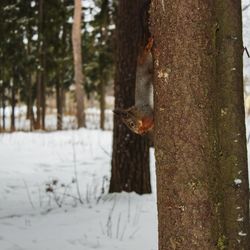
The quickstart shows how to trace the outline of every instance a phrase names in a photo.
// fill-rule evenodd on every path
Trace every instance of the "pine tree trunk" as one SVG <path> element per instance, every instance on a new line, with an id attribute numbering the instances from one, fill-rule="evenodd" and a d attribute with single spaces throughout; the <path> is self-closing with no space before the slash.
<path id="1" fill-rule="evenodd" d="M 100 79 L 101 83 L 100 81 L 100 128 L 103 130 L 105 130 L 105 87 L 104 83 L 102 79 Z"/>
<path id="2" fill-rule="evenodd" d="M 1 121 L 1 131 L 4 131 L 5 129 L 5 88 L 3 84 L 1 87 L 0 93 L 1 97 L 1 101 L 0 99 L 1 103 L 2 112 Z"/>
<path id="3" fill-rule="evenodd" d="M 217 60 L 217 81 L 218 103 L 218 123 L 220 155 L 219 160 L 220 170 L 223 177 L 222 187 L 223 191 L 222 200 L 225 223 L 225 243 L 226 249 L 232 250 L 237 249 L 250 249 L 249 206 L 249 191 L 247 161 L 246 136 L 245 125 L 243 90 L 243 65 L 241 52 L 243 47 L 242 38 L 242 24 L 241 1 L 227 0 L 229 1 L 217 1 L 217 18 L 218 22 L 216 36 L 216 40 L 218 53 Z"/>
<path id="4" fill-rule="evenodd" d="M 63 102 L 62 90 L 59 77 L 58 78 L 56 82 L 56 98 L 57 114 L 57 130 L 62 130 L 62 127 L 63 123 L 62 125 L 63 111 L 63 105 L 62 100 Z"/>
<path id="5" fill-rule="evenodd" d="M 213 35 L 215 21 L 213 1 L 208 0 L 192 1 L 194 0 L 178 1 L 164 0 L 160 1 L 152 0 L 151 9 L 151 23 L 154 40 L 154 94 L 155 136 L 154 140 L 156 161 L 159 246 L 159 250 L 174 249 L 188 249 L 192 250 L 217 249 L 220 242 L 220 227 L 218 220 L 220 213 L 217 202 L 218 191 L 216 190 L 218 182 L 218 174 L 216 154 L 217 136 L 214 111 L 215 67 L 215 46 Z"/>
<path id="6" fill-rule="evenodd" d="M 113 144 L 112 165 L 112 170 L 110 184 L 110 192 L 118 192 L 125 191 L 130 192 L 134 191 L 140 194 L 151 192 L 149 161 L 149 143 L 147 138 L 139 136 L 133 133 L 115 116 L 114 119 Z M 131 106 L 134 104 L 135 88 L 136 66 L 138 53 L 139 39 L 142 32 L 141 21 L 141 13 L 142 1 L 140 0 L 129 1 L 125 0 L 120 0 L 118 6 L 117 14 L 116 37 L 116 61 L 115 88 L 115 108 L 126 108 Z"/>
<path id="7" fill-rule="evenodd" d="M 30 121 L 30 131 L 32 131 L 33 127 L 34 117 L 32 115 L 33 109 L 32 92 L 32 78 L 31 73 L 29 73 L 28 86 L 28 90 L 27 107 L 27 117 Z"/>
<path id="8" fill-rule="evenodd" d="M 30 121 L 30 131 L 34 130 L 33 129 L 34 116 L 32 116 L 33 108 L 32 88 L 32 78 L 33 80 L 32 73 L 30 72 L 28 72 L 27 90 L 27 116 L 26 116 Z M 31 54 L 31 35 L 32 33 L 30 24 L 28 24 L 27 31 L 28 44 L 27 45 L 27 53 L 29 57 Z"/>
<path id="9" fill-rule="evenodd" d="M 43 69 L 43 34 L 43 20 L 44 0 L 39 0 L 39 43 L 38 47 L 39 53 L 38 51 L 39 61 L 39 67 L 37 73 L 37 82 L 36 97 L 37 101 L 36 105 L 37 109 L 36 114 L 36 121 L 35 128 L 37 129 L 41 129 L 42 127 L 42 119 L 43 113 L 42 109 L 43 105 Z"/>
<path id="10" fill-rule="evenodd" d="M 6 118 L 5 110 L 6 106 L 5 101 L 5 92 L 3 88 L 2 97 L 2 130 L 5 131 L 6 129 L 6 125 L 4 124 L 6 124 L 5 120 Z"/>
<path id="11" fill-rule="evenodd" d="M 43 69 L 42 74 L 42 78 L 41 95 L 41 108 L 42 112 L 41 116 L 42 128 L 44 131 L 46 128 L 45 120 L 46 116 L 46 81 L 47 77 L 46 64 L 46 60 L 45 45 L 43 40 L 43 44 L 42 49 L 43 50 L 42 55 L 42 67 Z"/>
<path id="12" fill-rule="evenodd" d="M 81 25 L 82 11 L 81 0 L 75 0 L 74 11 L 74 21 L 72 31 L 73 56 L 74 58 L 74 70 L 75 78 L 76 94 L 77 114 L 78 128 L 85 127 L 85 123 L 84 104 L 84 98 L 83 83 L 82 62 L 81 41 Z"/>
<path id="13" fill-rule="evenodd" d="M 40 70 L 38 70 L 37 73 L 37 78 L 36 95 L 36 114 L 35 129 L 41 129 L 41 84 L 42 80 L 41 78 L 42 76 Z"/>
<path id="14" fill-rule="evenodd" d="M 45 41 L 44 23 L 46 10 L 45 12 L 45 6 L 46 2 L 44 0 L 40 0 L 39 13 L 40 31 L 39 29 L 40 35 L 39 39 L 40 43 L 39 47 L 40 53 L 40 63 L 41 69 L 40 73 L 41 81 L 41 91 L 40 96 L 41 100 L 41 126 L 42 130 L 45 130 L 45 124 L 46 104 L 46 96 L 45 98 L 46 90 L 46 59 L 45 44 L 46 40 Z"/>
<path id="15" fill-rule="evenodd" d="M 12 82 L 11 89 L 11 131 L 15 131 L 16 127 L 15 129 L 15 111 L 16 101 L 16 97 L 15 82 Z"/>

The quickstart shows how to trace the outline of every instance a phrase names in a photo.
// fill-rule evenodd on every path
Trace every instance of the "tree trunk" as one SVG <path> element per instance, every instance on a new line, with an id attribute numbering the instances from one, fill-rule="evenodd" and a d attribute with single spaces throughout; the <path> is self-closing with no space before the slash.
<path id="1" fill-rule="evenodd" d="M 45 40 L 44 23 L 46 10 L 45 12 L 45 3 L 47 3 L 43 0 L 40 0 L 39 5 L 40 3 L 39 10 L 39 23 L 40 27 L 39 31 L 40 33 L 39 42 L 40 40 L 39 49 L 39 60 L 40 67 L 41 67 L 39 72 L 40 74 L 40 92 L 41 90 L 40 97 L 41 119 L 40 121 L 41 125 L 40 125 L 43 130 L 45 130 L 45 124 L 46 104 L 46 96 L 45 98 L 46 90 L 46 65 Z"/>
<path id="2" fill-rule="evenodd" d="M 246 136 L 245 125 L 243 90 L 243 65 L 241 52 L 243 47 L 242 38 L 242 24 L 241 1 L 227 0 L 229 1 L 217 1 L 217 17 L 218 23 L 216 35 L 217 51 L 219 52 L 217 58 L 217 69 L 218 119 L 219 143 L 220 151 L 219 162 L 221 174 L 223 177 L 222 187 L 223 191 L 222 201 L 224 212 L 225 224 L 225 243 L 226 249 L 232 250 L 237 249 L 250 249 L 249 206 L 249 191 L 247 161 Z"/>
<path id="3" fill-rule="evenodd" d="M 33 122 L 32 111 L 33 107 L 32 94 L 32 75 L 29 71 L 28 75 L 27 84 L 27 98 L 26 96 L 27 110 L 26 119 L 29 119 L 30 123 L 30 131 L 32 131 L 33 127 Z M 29 49 L 29 45 L 28 43 L 28 47 Z"/>
<path id="4" fill-rule="evenodd" d="M 100 79 L 101 83 L 100 81 L 100 128 L 103 130 L 105 130 L 105 86 L 103 80 L 104 79 Z"/>
<path id="5" fill-rule="evenodd" d="M 42 69 L 43 67 L 42 74 L 42 78 L 41 95 L 41 108 L 42 112 L 41 117 L 42 129 L 45 130 L 46 128 L 45 120 L 46 116 L 46 81 L 47 77 L 46 64 L 46 56 L 44 40 L 43 39 L 42 54 Z"/>
<path id="6" fill-rule="evenodd" d="M 34 116 L 32 116 L 33 110 L 33 103 L 32 88 L 33 76 L 32 72 L 29 71 L 28 73 L 27 86 L 27 100 L 26 98 L 27 106 L 27 113 L 26 118 L 29 119 L 30 123 L 30 131 L 34 130 L 33 129 Z M 27 49 L 27 56 L 30 56 L 31 54 L 31 36 L 32 32 L 30 23 L 28 23 L 27 30 L 27 36 L 28 40 Z"/>
<path id="7" fill-rule="evenodd" d="M 77 113 L 78 128 L 85 127 L 85 123 L 84 104 L 84 98 L 83 83 L 82 62 L 81 41 L 81 23 L 82 11 L 81 0 L 75 0 L 74 11 L 74 21 L 72 29 L 72 40 L 73 48 L 74 66 L 74 70 L 76 91 L 76 95 Z"/>
<path id="8" fill-rule="evenodd" d="M 139 136 L 133 133 L 115 116 L 114 119 L 113 144 L 112 165 L 112 170 L 110 184 L 110 192 L 118 192 L 125 191 L 130 192 L 134 191 L 140 194 L 151 192 L 149 161 L 149 143 L 147 138 Z M 134 103 L 135 89 L 136 67 L 140 35 L 142 34 L 141 17 L 142 1 L 138 0 L 130 1 L 124 0 L 120 0 L 118 6 L 116 32 L 116 61 L 115 88 L 115 108 L 126 108 L 132 106 Z"/>
<path id="9" fill-rule="evenodd" d="M 27 117 L 30 121 L 30 131 L 34 130 L 33 129 L 33 127 L 34 117 L 32 115 L 33 109 L 32 92 L 32 77 L 31 73 L 29 73 L 28 84 L 28 90 L 27 107 Z"/>
<path id="10" fill-rule="evenodd" d="M 220 226 L 218 222 L 220 215 L 220 208 L 217 202 L 219 190 L 217 190 L 219 177 L 216 155 L 217 135 L 214 112 L 215 88 L 215 46 L 213 35 L 215 22 L 213 1 L 207 0 L 194 1 L 190 0 L 176 2 L 167 0 L 158 1 L 153 0 L 151 7 L 151 23 L 154 40 L 154 94 L 155 136 L 154 140 L 156 160 L 159 245 L 159 250 L 174 249 L 219 249 L 220 239 Z"/>
<path id="11" fill-rule="evenodd" d="M 41 129 L 41 86 L 42 78 L 41 80 L 42 76 L 40 71 L 39 68 L 37 72 L 37 76 L 36 80 L 37 78 L 36 95 L 36 116 L 35 129 Z"/>
<path id="12" fill-rule="evenodd" d="M 39 43 L 38 47 L 39 53 L 38 51 L 39 61 L 39 65 L 37 73 L 37 84 L 36 97 L 37 101 L 36 106 L 37 106 L 36 117 L 36 121 L 35 128 L 37 129 L 41 129 L 42 127 L 42 119 L 43 113 L 42 115 L 43 99 L 43 74 L 43 39 L 44 41 L 43 32 L 43 20 L 44 0 L 39 0 Z"/>
<path id="13" fill-rule="evenodd" d="M 60 78 L 59 76 L 56 82 L 56 98 L 57 114 L 57 130 L 62 130 L 62 126 L 63 124 L 62 125 L 63 111 L 63 102 L 62 104 L 63 100 L 62 91 L 61 83 L 59 79 Z"/>
<path id="14" fill-rule="evenodd" d="M 6 109 L 5 98 L 5 90 L 3 87 L 2 98 L 2 130 L 4 131 L 6 130 L 6 126 L 5 123 L 6 125 L 5 119 L 6 121 L 5 107 Z"/>
<path id="15" fill-rule="evenodd" d="M 12 108 L 11 115 L 11 131 L 15 131 L 16 127 L 15 129 L 15 111 L 16 101 L 16 97 L 15 82 L 12 82 L 11 85 L 11 110 Z"/>

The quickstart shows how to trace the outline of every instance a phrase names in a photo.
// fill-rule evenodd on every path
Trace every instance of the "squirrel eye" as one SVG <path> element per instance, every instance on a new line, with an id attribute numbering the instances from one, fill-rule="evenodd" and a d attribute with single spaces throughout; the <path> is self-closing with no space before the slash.
<path id="1" fill-rule="evenodd" d="M 135 125 L 133 121 L 130 121 L 129 124 L 129 126 L 133 128 Z"/>

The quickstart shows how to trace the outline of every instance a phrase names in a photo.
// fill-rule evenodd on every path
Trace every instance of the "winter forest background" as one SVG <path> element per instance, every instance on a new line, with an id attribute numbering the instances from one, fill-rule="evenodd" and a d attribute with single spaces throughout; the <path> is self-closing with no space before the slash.
<path id="1" fill-rule="evenodd" d="M 131 170 L 134 165 L 139 166 L 139 162 L 121 162 L 127 167 L 125 177 L 132 181 L 128 184 L 122 178 L 118 179 L 123 190 L 118 190 L 111 176 L 111 165 L 118 160 L 112 153 L 120 150 L 112 146 L 114 97 L 115 62 L 115 27 L 117 11 L 117 1 L 105 0 L 82 0 L 81 44 L 82 64 L 82 75 L 76 79 L 76 65 L 74 60 L 72 27 L 74 16 L 74 0 L 56 0 L 52 1 L 40 0 L 25 1 L 21 0 L 1 0 L 0 5 L 0 182 L 0 250 L 43 250 L 58 249 L 69 250 L 73 249 L 132 250 L 142 249 L 149 250 L 157 250 L 157 225 L 156 186 L 154 148 L 149 148 L 147 140 L 141 144 L 149 150 L 150 159 L 136 148 L 129 149 L 143 159 L 143 167 L 136 169 L 135 173 Z M 248 147 L 250 138 L 250 59 L 244 52 L 244 94 Z M 250 0 L 242 0 L 244 45 L 250 53 Z M 139 139 L 127 136 L 123 141 L 131 141 L 136 144 Z M 79 104 L 84 97 L 84 111 L 79 111 Z"/>

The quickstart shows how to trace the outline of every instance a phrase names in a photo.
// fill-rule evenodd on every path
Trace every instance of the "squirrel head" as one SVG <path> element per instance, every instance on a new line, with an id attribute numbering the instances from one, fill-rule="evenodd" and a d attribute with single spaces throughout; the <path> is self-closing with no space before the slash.
<path id="1" fill-rule="evenodd" d="M 125 125 L 133 132 L 140 135 L 144 134 L 148 132 L 153 128 L 154 124 L 154 121 L 153 116 L 154 115 L 142 113 L 144 112 L 140 110 L 136 107 L 134 106 L 127 109 L 117 109 L 113 111 L 116 115 L 120 117 Z"/>

